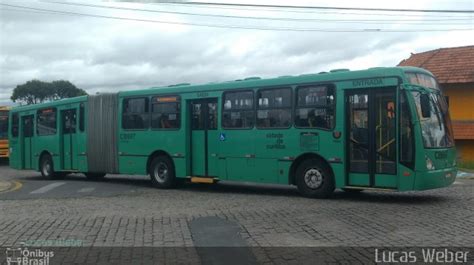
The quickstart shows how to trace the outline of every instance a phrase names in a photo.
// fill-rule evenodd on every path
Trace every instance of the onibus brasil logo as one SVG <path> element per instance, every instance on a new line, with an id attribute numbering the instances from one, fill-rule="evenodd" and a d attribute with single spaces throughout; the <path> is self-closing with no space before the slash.
<path id="1" fill-rule="evenodd" d="M 17 248 L 6 248 L 6 255 L 7 265 L 50 265 L 50 258 L 54 257 L 54 251 L 45 251 L 38 249 L 30 250 L 25 247 L 21 247 Z"/>

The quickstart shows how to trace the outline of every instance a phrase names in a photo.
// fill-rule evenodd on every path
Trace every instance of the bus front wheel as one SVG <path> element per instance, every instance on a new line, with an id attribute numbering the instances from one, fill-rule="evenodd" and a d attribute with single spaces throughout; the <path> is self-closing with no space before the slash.
<path id="1" fill-rule="evenodd" d="M 175 186 L 176 182 L 174 166 L 169 158 L 165 156 L 158 156 L 153 159 L 150 164 L 149 172 L 152 183 L 154 187 L 161 188 L 172 188 Z"/>
<path id="2" fill-rule="evenodd" d="M 40 164 L 40 170 L 41 174 L 44 178 L 53 179 L 57 179 L 65 177 L 65 175 L 60 172 L 55 172 L 54 169 L 54 164 L 52 158 L 49 154 L 46 154 L 41 157 Z"/>
<path id="3" fill-rule="evenodd" d="M 325 165 L 318 159 L 309 159 L 302 162 L 298 167 L 296 171 L 296 181 L 297 187 L 299 191 L 303 196 L 313 198 L 326 198 L 330 196 L 334 190 L 335 186 L 334 179 L 329 168 Z"/>

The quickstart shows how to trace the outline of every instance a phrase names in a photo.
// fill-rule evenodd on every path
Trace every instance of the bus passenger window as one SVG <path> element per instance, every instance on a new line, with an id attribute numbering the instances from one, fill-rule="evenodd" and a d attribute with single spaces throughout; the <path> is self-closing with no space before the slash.
<path id="1" fill-rule="evenodd" d="M 295 117 L 295 126 L 302 128 L 315 128 L 332 129 L 334 126 L 334 111 L 335 95 L 334 88 L 327 86 L 308 86 L 297 88 L 297 103 Z"/>
<path id="2" fill-rule="evenodd" d="M 84 103 L 82 103 L 80 104 L 79 115 L 80 115 L 79 120 L 79 129 L 82 133 L 84 131 L 85 127 L 85 110 Z"/>
<path id="3" fill-rule="evenodd" d="M 134 98 L 124 99 L 123 102 L 122 125 L 122 129 L 146 129 L 150 126 L 148 125 L 149 121 L 148 98 Z"/>
<path id="4" fill-rule="evenodd" d="M 56 112 L 57 114 L 56 108 L 49 108 L 47 109 L 42 109 L 37 111 L 37 125 L 36 129 L 38 137 L 39 136 L 48 135 L 52 135 L 56 134 L 57 128 L 57 117 Z"/>
<path id="5" fill-rule="evenodd" d="M 24 118 L 23 129 L 23 137 L 33 137 L 34 135 L 34 128 L 33 119 L 33 115 L 29 115 L 31 116 L 27 116 Z"/>
<path id="6" fill-rule="evenodd" d="M 255 115 L 254 106 L 253 91 L 239 91 L 235 92 L 226 92 L 224 93 L 222 121 L 222 128 L 248 128 L 253 128 L 254 124 Z"/>
<path id="7" fill-rule="evenodd" d="M 271 89 L 259 90 L 258 95 L 257 128 L 288 128 L 291 124 L 291 118 L 292 114 L 291 105 L 291 88 L 278 88 L 276 89 Z"/>
<path id="8" fill-rule="evenodd" d="M 156 97 L 152 98 L 152 104 L 151 127 L 154 129 L 176 129 L 180 128 L 180 106 L 179 97 L 172 96 L 174 97 Z"/>
<path id="9" fill-rule="evenodd" d="M 13 113 L 12 116 L 12 122 L 11 131 L 12 137 L 18 137 L 19 133 L 19 118 L 18 113 Z"/>

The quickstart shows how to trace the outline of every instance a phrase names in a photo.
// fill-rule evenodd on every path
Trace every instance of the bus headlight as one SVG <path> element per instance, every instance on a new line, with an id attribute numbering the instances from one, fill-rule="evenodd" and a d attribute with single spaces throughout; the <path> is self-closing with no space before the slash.
<path id="1" fill-rule="evenodd" d="M 428 170 L 434 170 L 435 168 L 432 161 L 429 157 L 426 157 L 426 166 Z"/>

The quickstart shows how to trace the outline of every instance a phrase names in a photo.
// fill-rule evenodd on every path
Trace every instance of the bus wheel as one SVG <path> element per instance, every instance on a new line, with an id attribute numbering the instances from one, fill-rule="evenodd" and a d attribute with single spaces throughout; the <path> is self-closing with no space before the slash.
<path id="1" fill-rule="evenodd" d="M 302 195 L 306 197 L 317 198 L 326 198 L 331 195 L 335 188 L 334 179 L 329 169 L 317 159 L 310 159 L 301 163 L 297 169 L 296 174 L 296 183 L 299 191 Z"/>
<path id="2" fill-rule="evenodd" d="M 150 165 L 149 172 L 153 186 L 160 188 L 172 188 L 175 186 L 176 182 L 174 166 L 168 157 L 164 156 L 158 156 L 153 159 Z"/>
<path id="3" fill-rule="evenodd" d="M 40 169 L 41 175 L 45 178 L 53 179 L 57 179 L 65 177 L 65 174 L 62 174 L 54 171 L 54 166 L 53 161 L 50 155 L 46 154 L 42 156 L 40 162 Z"/>
<path id="4" fill-rule="evenodd" d="M 104 178 L 106 174 L 107 173 L 84 173 L 84 175 L 85 175 L 87 179 L 92 180 L 100 180 Z"/>

